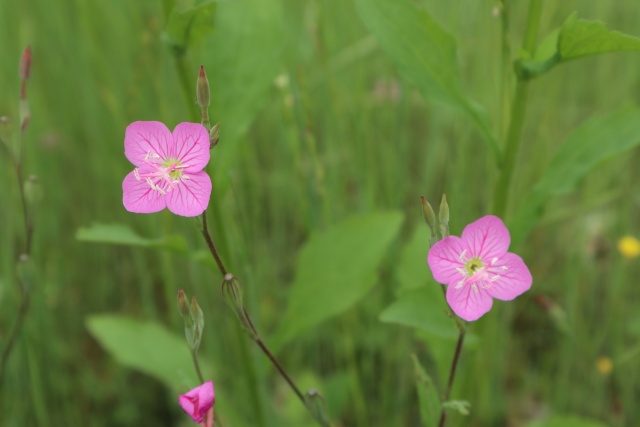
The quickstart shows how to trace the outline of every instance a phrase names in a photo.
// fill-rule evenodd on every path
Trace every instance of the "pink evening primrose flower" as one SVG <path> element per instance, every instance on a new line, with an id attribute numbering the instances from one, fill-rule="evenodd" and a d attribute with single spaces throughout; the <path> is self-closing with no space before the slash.
<path id="1" fill-rule="evenodd" d="M 184 394 L 179 397 L 179 403 L 185 412 L 197 423 L 203 423 L 208 414 L 208 418 L 212 419 L 213 414 L 211 410 L 215 401 L 215 394 L 213 382 L 210 380 Z"/>
<path id="2" fill-rule="evenodd" d="M 212 187 L 210 178 L 203 170 L 210 158 L 208 131 L 201 125 L 193 123 L 179 123 L 171 133 L 163 123 L 151 121 L 138 121 L 130 124 L 126 129 L 124 144 L 126 157 L 136 168 L 123 179 L 123 205 L 128 211 L 136 213 L 151 213 L 161 211 L 166 207 L 175 214 L 190 217 L 202 214 L 208 205 Z"/>
<path id="3" fill-rule="evenodd" d="M 485 216 L 470 224 L 463 231 L 461 237 L 449 236 L 436 243 L 428 253 L 428 263 L 435 280 L 448 286 L 446 294 L 447 301 L 456 315 L 467 321 L 477 320 L 491 309 L 494 297 L 501 300 L 511 300 L 528 290 L 532 283 L 532 277 L 525 263 L 519 256 L 509 252 L 510 238 L 509 232 L 501 219 L 495 216 Z"/>

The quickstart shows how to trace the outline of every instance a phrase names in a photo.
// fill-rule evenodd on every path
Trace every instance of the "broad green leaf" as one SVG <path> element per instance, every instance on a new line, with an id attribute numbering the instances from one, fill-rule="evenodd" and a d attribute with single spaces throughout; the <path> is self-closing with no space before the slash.
<path id="1" fill-rule="evenodd" d="M 288 306 L 279 332 L 275 339 L 276 347 L 299 334 L 308 330 L 326 320 L 345 311 L 355 304 L 370 291 L 376 282 L 378 268 L 390 244 L 399 231 L 403 216 L 400 212 L 377 212 L 351 217 L 334 226 L 325 232 L 312 235 L 299 254 L 294 282 L 289 293 Z"/>
<path id="2" fill-rule="evenodd" d="M 499 159 L 499 151 L 496 139 L 492 132 L 488 117 L 484 108 L 466 96 L 461 84 L 456 54 L 456 42 L 453 36 L 438 24 L 426 9 L 408 0 L 357 0 L 358 11 L 365 24 L 378 40 L 382 48 L 396 64 L 402 74 L 419 88 L 426 99 L 450 106 L 466 115 L 480 131 L 496 155 Z"/>
<path id="3" fill-rule="evenodd" d="M 431 280 L 429 284 L 420 288 L 408 291 L 401 294 L 399 298 L 383 311 L 380 315 L 380 321 L 388 323 L 394 323 L 410 327 L 414 327 L 437 336 L 456 339 L 458 334 L 454 321 L 444 313 L 448 310 L 441 290 L 441 286 Z"/>
<path id="4" fill-rule="evenodd" d="M 596 420 L 590 420 L 576 416 L 566 415 L 565 416 L 557 415 L 558 416 L 553 416 L 546 420 L 542 421 L 533 421 L 527 424 L 527 427 L 606 427 L 606 424 Z"/>
<path id="5" fill-rule="evenodd" d="M 541 44 L 532 58 L 528 57 L 526 52 L 522 52 L 523 57 L 516 61 L 515 68 L 520 80 L 526 80 L 536 77 L 548 71 L 556 65 L 560 63 L 583 57 L 604 53 L 620 51 L 635 51 L 640 50 L 640 39 L 617 31 L 610 31 L 603 22 L 578 19 L 574 12 L 560 28 L 553 31 Z"/>
<path id="6" fill-rule="evenodd" d="M 276 76 L 282 69 L 283 48 L 285 44 L 282 20 L 282 6 L 280 0 L 244 0 L 238 1 L 220 2 L 216 12 L 216 27 L 212 35 L 203 44 L 202 61 L 206 68 L 211 90 L 211 101 L 210 114 L 212 124 L 219 122 L 221 132 L 220 141 L 211 160 L 215 165 L 213 171 L 217 197 L 227 188 L 229 172 L 238 166 L 235 156 L 242 147 L 239 141 L 269 98 L 269 93 Z M 262 144 L 266 141 L 253 141 Z"/>
<path id="7" fill-rule="evenodd" d="M 421 221 L 416 227 L 413 235 L 409 242 L 402 250 L 395 268 L 396 277 L 399 284 L 399 292 L 424 287 L 428 283 L 433 284 L 431 278 L 432 276 L 427 263 L 427 256 L 429 249 L 429 243 L 430 235 L 428 227 Z"/>
<path id="8" fill-rule="evenodd" d="M 181 236 L 168 236 L 163 238 L 151 239 L 143 237 L 138 234 L 129 227 L 122 224 L 107 224 L 95 223 L 88 227 L 80 227 L 76 233 L 76 239 L 80 241 L 109 244 L 145 247 L 154 247 L 174 250 L 181 252 L 186 252 L 186 243 Z"/>
<path id="9" fill-rule="evenodd" d="M 575 13 L 563 24 L 558 40 L 558 49 L 562 62 L 581 57 L 603 53 L 619 51 L 631 51 L 640 50 L 640 38 L 635 37 L 616 31 L 610 31 L 603 22 L 578 19 Z"/>
<path id="10" fill-rule="evenodd" d="M 628 150 L 640 144 L 640 110 L 636 107 L 628 107 L 603 117 L 592 118 L 580 126 L 565 140 L 539 181 L 528 195 L 522 196 L 522 201 L 518 207 L 513 218 L 510 222 L 510 228 L 513 242 L 518 242 L 528 235 L 542 215 L 546 201 L 551 197 L 568 193 L 576 188 L 591 169 L 604 160 Z"/>
<path id="11" fill-rule="evenodd" d="M 170 15 L 166 31 L 168 42 L 181 53 L 189 47 L 197 43 L 214 30 L 214 21 L 217 2 L 211 1 L 206 1 L 196 6 L 185 9 L 174 9 Z"/>
<path id="12" fill-rule="evenodd" d="M 419 401 L 422 424 L 425 427 L 429 427 L 437 425 L 441 409 L 441 405 L 438 391 L 435 386 L 432 379 L 426 372 L 420 363 L 416 355 L 412 354 L 411 356 L 414 366 L 416 385 Z"/>
<path id="13" fill-rule="evenodd" d="M 175 389 L 182 389 L 193 386 L 198 383 L 191 356 L 184 338 L 170 332 L 157 323 L 137 320 L 129 317 L 118 315 L 95 315 L 86 319 L 86 326 L 90 332 L 107 352 L 111 354 L 120 364 L 147 374 Z M 210 367 L 201 365 L 206 375 L 212 371 Z"/>

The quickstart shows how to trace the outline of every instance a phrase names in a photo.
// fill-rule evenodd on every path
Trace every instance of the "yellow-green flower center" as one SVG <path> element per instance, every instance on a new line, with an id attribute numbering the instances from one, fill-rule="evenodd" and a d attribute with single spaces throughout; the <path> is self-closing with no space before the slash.
<path id="1" fill-rule="evenodd" d="M 484 266 L 484 264 L 481 259 L 480 259 L 476 257 L 469 259 L 465 264 L 465 269 L 467 273 L 468 277 L 472 277 L 475 273 L 481 270 Z"/>
<path id="2" fill-rule="evenodd" d="M 170 178 L 174 181 L 178 180 L 182 177 L 183 172 L 181 168 L 182 164 L 178 159 L 168 158 L 162 162 L 162 166 L 167 172 Z"/>

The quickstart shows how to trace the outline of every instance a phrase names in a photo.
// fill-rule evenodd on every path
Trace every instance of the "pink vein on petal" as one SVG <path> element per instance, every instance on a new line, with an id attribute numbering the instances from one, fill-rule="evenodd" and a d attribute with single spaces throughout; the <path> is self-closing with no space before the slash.
<path id="1" fill-rule="evenodd" d="M 138 121 L 130 124 L 125 131 L 125 139 L 124 143 L 125 149 L 125 155 L 130 162 L 138 167 L 144 165 L 149 153 L 157 155 L 161 159 L 155 159 L 151 156 L 151 161 L 155 163 L 160 163 L 162 159 L 166 158 L 172 144 L 173 138 L 168 128 L 162 122 L 148 121 Z"/>
<path id="2" fill-rule="evenodd" d="M 488 215 L 470 224 L 464 229 L 461 238 L 468 244 L 470 251 L 469 256 L 477 256 L 487 262 L 494 258 L 499 258 L 507 253 L 510 243 L 510 236 L 506 227 L 499 217 Z"/>
<path id="3" fill-rule="evenodd" d="M 188 179 L 181 182 L 174 187 L 172 191 L 166 194 L 166 203 L 169 210 L 178 215 L 190 217 L 200 215 L 208 207 L 212 186 L 210 178 L 204 171 L 187 174 Z"/>
<path id="4" fill-rule="evenodd" d="M 200 171 L 206 166 L 210 159 L 209 136 L 204 126 L 196 123 L 185 123 L 178 124 L 173 132 L 173 136 L 175 144 L 174 149 L 173 156 L 178 159 L 184 165 L 189 165 L 183 171 L 192 173 Z"/>

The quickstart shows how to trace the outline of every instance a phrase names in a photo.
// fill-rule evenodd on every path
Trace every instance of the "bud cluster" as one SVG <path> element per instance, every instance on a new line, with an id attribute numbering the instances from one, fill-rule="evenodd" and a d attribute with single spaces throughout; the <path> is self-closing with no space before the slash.
<path id="1" fill-rule="evenodd" d="M 442 200 L 440 205 L 438 218 L 439 226 L 439 237 L 436 225 L 436 216 L 434 210 L 424 196 L 421 197 L 424 219 L 430 230 L 430 247 L 433 247 L 438 240 L 443 239 L 449 235 L 449 207 L 446 199 L 446 195 L 443 194 Z"/>
<path id="2" fill-rule="evenodd" d="M 178 310 L 183 319 L 185 327 L 185 334 L 189 348 L 193 352 L 198 350 L 202 336 L 202 331 L 204 327 L 204 318 L 203 313 L 195 297 L 192 297 L 191 303 L 189 304 L 187 296 L 181 288 L 178 292 L 177 301 Z"/>

